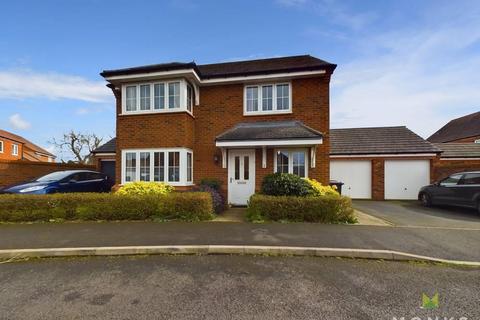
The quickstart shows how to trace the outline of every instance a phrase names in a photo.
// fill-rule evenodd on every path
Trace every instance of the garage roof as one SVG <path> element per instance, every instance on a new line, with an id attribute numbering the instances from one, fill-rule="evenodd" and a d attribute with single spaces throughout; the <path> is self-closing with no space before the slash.
<path id="1" fill-rule="evenodd" d="M 92 151 L 93 154 L 100 153 L 115 153 L 116 151 L 116 138 L 113 138 L 107 142 L 99 147 Z"/>
<path id="2" fill-rule="evenodd" d="M 430 153 L 437 153 L 441 152 L 437 147 L 422 138 L 404 126 L 397 126 L 393 127 L 380 127 L 358 128 L 336 129 L 331 129 L 330 132 L 331 155 L 355 155 L 378 154 L 407 154 Z"/>
<path id="3" fill-rule="evenodd" d="M 472 143 L 436 143 L 435 146 L 442 150 L 441 158 L 480 158 L 480 144 Z"/>
<path id="4" fill-rule="evenodd" d="M 239 123 L 232 128 L 217 136 L 216 141 L 238 141 L 261 140 L 278 140 L 285 139 L 292 140 L 299 139 L 297 140 L 319 139 L 323 138 L 321 133 L 305 125 L 300 121 L 263 121 L 261 122 L 249 122 Z"/>

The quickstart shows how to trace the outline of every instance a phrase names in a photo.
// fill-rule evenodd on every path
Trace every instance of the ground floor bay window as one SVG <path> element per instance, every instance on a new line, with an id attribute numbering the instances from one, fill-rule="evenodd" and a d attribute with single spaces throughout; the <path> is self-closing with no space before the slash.
<path id="1" fill-rule="evenodd" d="M 279 173 L 288 173 L 297 175 L 303 178 L 308 177 L 308 149 L 274 149 L 274 172 Z"/>
<path id="2" fill-rule="evenodd" d="M 122 150 L 122 184 L 137 181 L 165 182 L 174 186 L 184 186 L 193 184 L 193 154 L 191 150 L 186 148 L 167 148 L 163 149 L 146 149 Z"/>

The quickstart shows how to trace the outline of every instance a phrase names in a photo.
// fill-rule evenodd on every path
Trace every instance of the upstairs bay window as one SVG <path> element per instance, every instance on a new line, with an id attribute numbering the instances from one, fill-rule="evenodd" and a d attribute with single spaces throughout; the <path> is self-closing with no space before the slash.
<path id="1" fill-rule="evenodd" d="M 292 109 L 291 106 L 291 88 L 290 83 L 281 83 L 279 84 L 249 85 L 245 87 L 244 98 L 244 115 L 268 114 L 285 113 L 290 113 Z"/>
<path id="2" fill-rule="evenodd" d="M 193 110 L 194 92 L 192 87 L 186 80 L 177 80 L 173 81 L 169 81 L 146 83 L 124 85 L 122 88 L 122 113 L 125 114 L 151 113 L 164 112 L 173 112 L 186 111 L 192 114 Z"/>
<path id="3" fill-rule="evenodd" d="M 193 181 L 193 154 L 189 149 L 183 148 L 169 149 L 157 149 L 125 150 L 122 151 L 122 183 L 141 181 L 164 182 L 176 186 L 191 185 Z"/>
<path id="4" fill-rule="evenodd" d="M 279 173 L 288 173 L 297 175 L 303 178 L 308 177 L 307 154 L 307 149 L 282 149 L 280 150 L 275 150 L 274 167 L 274 172 Z"/>

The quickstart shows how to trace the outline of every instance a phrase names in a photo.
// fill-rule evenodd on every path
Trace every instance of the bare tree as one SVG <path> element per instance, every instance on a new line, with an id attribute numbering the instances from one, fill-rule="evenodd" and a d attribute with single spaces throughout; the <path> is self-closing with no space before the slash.
<path id="1" fill-rule="evenodd" d="M 72 131 L 63 134 L 62 138 L 58 140 L 54 138 L 51 142 L 55 147 L 63 152 L 64 151 L 71 155 L 75 158 L 76 162 L 86 164 L 90 163 L 92 155 L 91 152 L 98 147 L 101 143 L 103 139 L 94 134 L 86 134 L 79 132 Z"/>

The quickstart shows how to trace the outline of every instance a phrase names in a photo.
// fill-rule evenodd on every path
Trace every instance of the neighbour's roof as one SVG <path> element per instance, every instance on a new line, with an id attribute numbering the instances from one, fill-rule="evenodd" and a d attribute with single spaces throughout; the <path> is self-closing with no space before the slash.
<path id="1" fill-rule="evenodd" d="M 315 130 L 305 125 L 300 121 L 267 121 L 263 122 L 249 122 L 239 123 L 232 128 L 224 132 L 216 137 L 216 141 L 237 141 L 260 140 L 299 139 L 317 139 L 322 138 L 322 133 Z"/>
<path id="2" fill-rule="evenodd" d="M 104 70 L 100 75 L 104 77 L 142 73 L 170 71 L 175 70 L 194 69 L 201 79 L 224 78 L 242 76 L 247 76 L 265 74 L 272 74 L 290 72 L 325 70 L 332 72 L 336 67 L 336 65 L 309 55 L 294 56 L 271 58 L 230 62 L 198 65 L 194 62 L 175 62 L 158 64 L 141 66 L 130 68 L 110 70 Z"/>
<path id="3" fill-rule="evenodd" d="M 23 144 L 25 149 L 29 149 L 33 151 L 33 152 L 37 152 L 48 156 L 55 157 L 53 154 L 38 146 L 26 139 L 20 136 L 1 129 L 0 130 L 0 137 L 2 137 L 19 142 Z M 30 156 L 35 157 L 33 154 Z"/>
<path id="4" fill-rule="evenodd" d="M 112 138 L 112 139 L 108 141 L 104 144 L 98 147 L 92 151 L 93 154 L 100 153 L 115 153 L 116 151 L 116 138 Z"/>
<path id="5" fill-rule="evenodd" d="M 480 144 L 476 143 L 435 143 L 434 145 L 443 151 L 440 158 L 480 158 Z"/>
<path id="6" fill-rule="evenodd" d="M 376 127 L 362 128 L 330 129 L 330 144 L 331 148 L 330 155 L 355 155 L 378 154 L 401 154 L 424 153 L 440 153 L 439 149 L 404 126 L 397 126 L 393 127 Z"/>
<path id="7" fill-rule="evenodd" d="M 427 140 L 433 143 L 439 143 L 450 142 L 455 140 L 477 136 L 480 136 L 480 111 L 458 118 L 454 119 L 449 122 L 428 138 Z"/>

